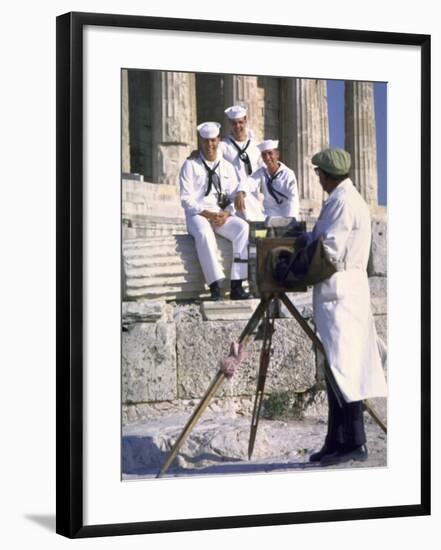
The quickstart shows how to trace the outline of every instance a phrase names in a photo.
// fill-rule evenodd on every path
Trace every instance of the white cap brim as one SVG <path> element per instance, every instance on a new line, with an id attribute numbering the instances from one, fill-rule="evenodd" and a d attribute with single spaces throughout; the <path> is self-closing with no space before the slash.
<path id="1" fill-rule="evenodd" d="M 197 125 L 197 130 L 200 136 L 205 139 L 211 139 L 219 136 L 221 124 L 214 122 L 205 122 Z"/>
<path id="2" fill-rule="evenodd" d="M 269 150 L 279 149 L 278 148 L 279 144 L 279 140 L 266 140 L 261 143 L 257 145 L 258 149 L 262 152 Z"/>
<path id="3" fill-rule="evenodd" d="M 232 120 L 242 118 L 246 116 L 247 114 L 247 109 L 242 106 L 238 105 L 234 105 L 226 109 L 224 112 L 230 120 Z"/>

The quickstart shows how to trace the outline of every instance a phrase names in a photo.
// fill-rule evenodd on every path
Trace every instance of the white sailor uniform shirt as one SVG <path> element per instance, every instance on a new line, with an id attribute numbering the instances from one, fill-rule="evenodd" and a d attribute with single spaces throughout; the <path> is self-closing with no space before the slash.
<path id="1" fill-rule="evenodd" d="M 208 183 L 208 177 L 207 170 L 204 165 L 203 161 L 212 169 L 217 166 L 215 171 L 219 178 L 221 186 L 221 191 L 232 201 L 234 201 L 234 195 L 236 191 L 238 183 L 237 177 L 233 166 L 222 158 L 219 154 L 216 160 L 212 162 L 205 160 L 201 153 L 200 157 L 187 159 L 182 166 L 179 176 L 181 203 L 185 211 L 186 215 L 195 215 L 200 213 L 204 210 L 218 213 L 221 209 L 218 204 L 218 193 L 215 185 L 212 185 L 210 192 L 206 195 Z M 232 203 L 226 210 L 234 214 L 234 206 Z"/>
<path id="2" fill-rule="evenodd" d="M 219 143 L 219 150 L 225 159 L 233 165 L 236 171 L 239 182 L 245 181 L 248 177 L 250 175 L 263 165 L 263 163 L 260 150 L 258 149 L 257 144 L 250 131 L 249 130 L 247 139 L 244 141 L 236 141 L 232 135 L 226 137 Z M 247 167 L 247 163 L 240 159 L 240 154 L 233 142 L 242 150 L 244 150 L 249 159 L 251 172 L 250 173 Z"/>
<path id="3" fill-rule="evenodd" d="M 255 194 L 260 190 L 264 197 L 263 203 L 265 216 L 270 216 L 299 217 L 299 198 L 297 182 L 294 172 L 280 161 L 278 171 L 271 177 L 266 166 L 261 167 L 243 182 L 239 184 L 238 191 Z"/>

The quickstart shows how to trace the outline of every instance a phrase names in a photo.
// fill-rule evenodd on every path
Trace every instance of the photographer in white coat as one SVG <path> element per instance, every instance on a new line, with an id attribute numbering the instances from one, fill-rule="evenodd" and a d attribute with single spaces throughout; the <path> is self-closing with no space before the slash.
<path id="1" fill-rule="evenodd" d="M 209 286 L 212 300 L 220 300 L 220 290 L 219 283 L 225 276 L 217 256 L 217 246 L 214 232 L 233 242 L 233 259 L 247 259 L 249 227 L 248 223 L 234 215 L 234 207 L 232 203 L 238 182 L 234 168 L 230 163 L 224 160 L 218 150 L 220 124 L 216 122 L 205 122 L 197 127 L 200 139 L 199 155 L 190 157 L 183 164 L 179 177 L 181 203 L 185 211 L 187 230 L 194 237 L 198 256 L 206 282 Z M 242 287 L 242 280 L 247 278 L 247 264 L 233 261 L 231 272 L 231 288 L 230 297 L 235 300 L 249 298 Z"/>
<path id="2" fill-rule="evenodd" d="M 327 385 L 329 411 L 327 436 L 323 448 L 310 456 L 310 461 L 326 465 L 336 464 L 352 460 L 364 461 L 367 457 L 367 452 L 362 400 L 387 395 L 387 387 L 378 348 L 376 331 L 371 309 L 367 268 L 371 239 L 371 221 L 368 207 L 348 176 L 351 164 L 350 154 L 341 149 L 326 149 L 314 155 L 312 161 L 322 187 L 328 195 L 312 233 L 304 235 L 305 244 L 321 237 L 326 251 L 337 270 L 331 277 L 315 285 L 313 289 L 314 320 L 318 334 L 323 344 L 331 371 L 344 399 L 344 406 L 340 407 L 331 388 Z"/>
<path id="3" fill-rule="evenodd" d="M 265 140 L 257 146 L 260 152 L 264 165 L 245 180 L 239 183 L 238 190 L 235 200 L 235 207 L 240 212 L 247 209 L 247 198 L 249 194 L 256 194 L 260 191 L 263 195 L 263 202 L 264 216 L 269 217 L 274 216 L 293 217 L 298 219 L 299 215 L 299 198 L 297 182 L 294 172 L 279 160 L 278 140 Z"/>

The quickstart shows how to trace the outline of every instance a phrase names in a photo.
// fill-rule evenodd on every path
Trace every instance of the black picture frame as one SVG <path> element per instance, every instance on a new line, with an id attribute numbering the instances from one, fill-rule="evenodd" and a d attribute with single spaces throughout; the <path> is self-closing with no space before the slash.
<path id="1" fill-rule="evenodd" d="M 75 538 L 212 529 L 413 516 L 430 514 L 430 99 L 430 36 L 426 35 L 259 24 L 90 13 L 68 13 L 57 17 L 56 59 L 57 71 L 56 87 L 57 99 L 56 111 L 57 209 L 56 225 L 57 231 L 57 270 L 56 311 L 57 317 L 56 340 L 57 347 L 56 450 L 56 532 L 64 536 Z M 83 30 L 86 25 L 181 31 L 336 41 L 417 46 L 421 48 L 421 192 L 424 197 L 421 214 L 421 440 L 421 492 L 419 502 L 409 505 L 348 509 L 207 518 L 183 519 L 97 525 L 84 525 L 83 518 L 83 238 L 83 78 Z"/>

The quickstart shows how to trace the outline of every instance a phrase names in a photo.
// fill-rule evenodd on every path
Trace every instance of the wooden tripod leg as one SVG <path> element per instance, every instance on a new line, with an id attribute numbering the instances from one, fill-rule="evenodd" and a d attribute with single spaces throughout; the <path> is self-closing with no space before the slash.
<path id="1" fill-rule="evenodd" d="M 220 370 L 219 370 L 210 385 L 203 398 L 200 402 L 173 446 L 170 452 L 156 477 L 158 478 L 165 473 L 172 463 L 185 440 L 190 433 L 219 387 L 222 383 L 226 375 Z"/>
<path id="2" fill-rule="evenodd" d="M 259 420 L 260 411 L 262 404 L 267 373 L 268 365 L 269 367 L 272 338 L 274 330 L 274 317 L 270 318 L 269 316 L 270 302 L 265 317 L 263 342 L 260 357 L 259 370 L 255 397 L 251 424 L 248 451 L 248 459 L 250 460 L 253 452 L 257 431 Z"/>
<path id="3" fill-rule="evenodd" d="M 363 404 L 366 410 L 371 416 L 377 424 L 383 431 L 386 435 L 387 433 L 387 428 L 386 424 L 382 421 L 371 401 L 367 399 L 363 401 Z"/>
<path id="4" fill-rule="evenodd" d="M 207 407 L 210 401 L 217 391 L 226 377 L 225 373 L 220 368 L 203 397 L 182 431 L 169 453 L 165 461 L 156 477 L 159 478 L 165 473 L 172 463 L 182 445 Z M 256 327 L 267 305 L 268 299 L 262 299 L 240 336 L 239 343 L 246 344 L 251 334 Z"/>

